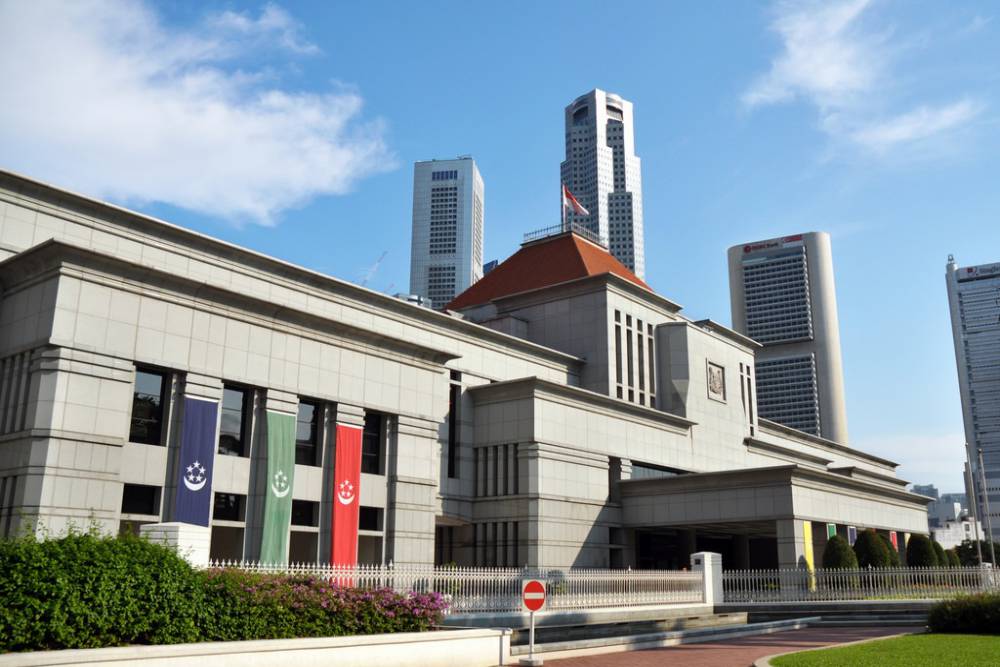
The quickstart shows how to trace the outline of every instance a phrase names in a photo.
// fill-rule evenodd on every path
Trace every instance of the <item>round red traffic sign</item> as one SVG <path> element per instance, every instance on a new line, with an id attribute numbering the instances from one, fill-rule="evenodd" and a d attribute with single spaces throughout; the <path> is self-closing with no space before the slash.
<path id="1" fill-rule="evenodd" d="M 544 581 L 536 580 L 527 580 L 523 583 L 522 592 L 522 604 L 524 609 L 530 612 L 538 611 L 544 607 L 546 600 L 546 590 Z"/>

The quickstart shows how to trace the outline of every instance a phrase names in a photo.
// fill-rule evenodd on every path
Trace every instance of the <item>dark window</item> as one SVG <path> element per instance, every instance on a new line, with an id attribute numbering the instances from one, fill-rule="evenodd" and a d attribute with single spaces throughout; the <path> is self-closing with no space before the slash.
<path id="1" fill-rule="evenodd" d="M 223 393 L 222 410 L 218 451 L 221 455 L 245 456 L 245 440 L 247 405 L 250 392 L 245 389 L 225 385 Z"/>
<path id="2" fill-rule="evenodd" d="M 373 507 L 359 506 L 359 529 L 364 530 L 377 531 L 382 530 L 382 509 Z"/>
<path id="3" fill-rule="evenodd" d="M 623 366 L 622 362 L 621 339 L 621 326 L 615 326 L 615 349 L 616 371 L 616 379 L 617 383 L 621 384 L 623 380 L 623 374 L 622 370 Z"/>
<path id="4" fill-rule="evenodd" d="M 216 493 L 215 498 L 213 514 L 213 519 L 231 521 L 242 521 L 242 506 L 245 496 L 234 494 Z"/>
<path id="5" fill-rule="evenodd" d="M 298 409 L 296 428 L 296 441 L 295 464 L 314 466 L 319 465 L 318 457 L 319 427 L 319 421 L 322 411 L 319 405 L 310 402 L 300 401 Z"/>
<path id="6" fill-rule="evenodd" d="M 458 453 L 459 443 L 458 432 L 459 428 L 458 417 L 461 389 L 461 372 L 451 371 L 451 383 L 449 387 L 448 442 L 448 478 L 454 478 L 459 476 L 458 465 Z"/>
<path id="7" fill-rule="evenodd" d="M 298 500 L 292 500 L 291 525 L 318 527 L 317 514 L 318 516 L 317 507 L 318 503 L 312 501 Z"/>
<path id="8" fill-rule="evenodd" d="M 121 512 L 125 514 L 132 514 L 155 515 L 159 515 L 158 500 L 160 488 L 155 486 L 125 484 L 123 490 Z"/>
<path id="9" fill-rule="evenodd" d="M 134 389 L 130 431 L 129 438 L 131 442 L 155 445 L 163 445 L 163 424 L 166 404 L 165 393 L 168 385 L 166 373 L 147 370 L 137 370 Z"/>
<path id="10" fill-rule="evenodd" d="M 375 474 L 381 474 L 381 449 L 383 417 L 380 413 L 369 412 L 365 414 L 362 447 L 362 457 L 361 472 Z"/>

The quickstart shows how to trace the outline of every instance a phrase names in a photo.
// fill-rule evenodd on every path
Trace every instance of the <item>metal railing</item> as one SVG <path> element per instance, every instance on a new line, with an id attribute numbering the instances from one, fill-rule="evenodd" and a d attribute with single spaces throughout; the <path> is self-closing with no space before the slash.
<path id="1" fill-rule="evenodd" d="M 1000 588 L 1000 576 L 990 568 L 971 567 L 951 568 L 932 568 L 901 567 L 873 569 L 817 569 L 727 570 L 723 572 L 724 600 L 728 603 L 755 603 L 872 600 L 914 600 L 950 598 L 958 595 L 994 590 Z"/>
<path id="2" fill-rule="evenodd" d="M 449 613 L 519 612 L 522 582 L 527 579 L 545 579 L 547 584 L 546 606 L 547 610 L 580 610 L 601 607 L 629 607 L 700 603 L 704 601 L 703 574 L 699 571 L 687 571 L 590 569 L 542 570 L 515 568 L 357 565 L 352 567 L 309 564 L 272 565 L 242 561 L 211 561 L 209 568 L 236 568 L 251 572 L 314 576 L 365 589 L 390 588 L 399 592 L 439 593 L 449 598 Z"/>
<path id="3" fill-rule="evenodd" d="M 590 229 L 575 222 L 569 222 L 564 225 L 556 225 L 525 233 L 523 237 L 523 242 L 526 243 L 571 231 L 605 248 L 608 247 L 608 240 Z"/>

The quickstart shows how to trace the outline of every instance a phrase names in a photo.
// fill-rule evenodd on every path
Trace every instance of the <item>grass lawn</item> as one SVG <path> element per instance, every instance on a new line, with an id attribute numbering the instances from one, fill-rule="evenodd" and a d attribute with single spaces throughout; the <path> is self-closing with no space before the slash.
<path id="1" fill-rule="evenodd" d="M 866 667 L 943 667 L 953 665 L 963 667 L 996 667 L 1000 662 L 1000 636 L 932 634 L 920 634 L 865 643 L 851 646 L 796 653 L 776 658 L 771 663 L 777 667 L 831 667 L 835 666 Z"/>

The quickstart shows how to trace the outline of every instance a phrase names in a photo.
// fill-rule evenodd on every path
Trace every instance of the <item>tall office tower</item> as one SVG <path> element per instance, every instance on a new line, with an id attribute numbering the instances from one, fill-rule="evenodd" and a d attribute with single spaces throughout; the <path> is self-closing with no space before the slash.
<path id="1" fill-rule="evenodd" d="M 566 159 L 561 164 L 561 180 L 591 215 L 567 214 L 567 222 L 580 225 L 599 235 L 602 241 L 608 244 L 611 254 L 641 278 L 645 276 L 642 195 L 640 159 L 635 155 L 633 116 L 633 104 L 618 96 L 596 89 L 576 99 L 565 110 Z"/>
<path id="2" fill-rule="evenodd" d="M 728 260 L 733 328 L 764 345 L 756 356 L 756 379 L 758 410 L 760 417 L 846 445 L 848 437 L 838 319 L 830 238 L 826 232 L 812 232 L 734 246 L 728 250 Z"/>
<path id="3" fill-rule="evenodd" d="M 1000 263 L 960 268 L 949 255 L 946 277 L 968 457 L 972 467 L 973 493 L 977 503 L 976 513 L 985 526 L 992 523 L 993 540 L 1000 539 Z M 985 475 L 990 512 L 989 523 L 984 511 L 982 480 Z M 981 473 L 978 453 L 981 448 L 983 465 Z"/>
<path id="4" fill-rule="evenodd" d="M 417 161 L 414 166 L 414 181 L 411 248 L 410 293 L 431 299 L 433 307 L 441 308 L 483 276 L 484 183 L 472 157 L 463 156 L 453 160 Z"/>

